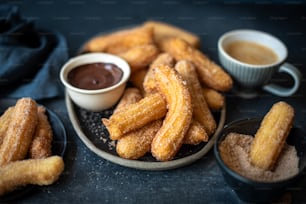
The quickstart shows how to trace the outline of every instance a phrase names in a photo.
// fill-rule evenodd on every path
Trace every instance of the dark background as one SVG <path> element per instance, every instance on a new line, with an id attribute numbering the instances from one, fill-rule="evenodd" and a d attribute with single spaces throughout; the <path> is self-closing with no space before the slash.
<path id="1" fill-rule="evenodd" d="M 279 38 L 287 45 L 289 53 L 288 61 L 299 68 L 304 75 L 306 75 L 306 7 L 304 1 L 189 1 L 167 0 L 162 1 L 134 0 L 123 1 L 109 0 L 86 1 L 82 0 L 58 1 L 51 0 L 31 1 L 17 1 L 6 1 L 9 4 L 18 6 L 23 16 L 36 22 L 36 26 L 59 31 L 66 37 L 70 56 L 74 56 L 83 43 L 91 37 L 104 32 L 108 32 L 121 28 L 139 24 L 147 20 L 156 20 L 170 23 L 192 32 L 201 37 L 201 50 L 218 63 L 217 52 L 217 41 L 221 34 L 232 29 L 247 28 L 260 30 L 271 33 Z M 215 161 L 212 150 L 202 158 L 191 165 L 174 170 L 153 172 L 137 170 L 119 166 L 103 159 L 94 154 L 83 144 L 75 133 L 67 115 L 64 97 L 49 100 L 39 101 L 57 113 L 64 123 L 68 133 L 68 144 L 65 159 L 66 168 L 64 173 L 58 182 L 52 186 L 37 188 L 26 196 L 13 200 L 19 203 L 131 203 L 240 203 L 234 192 L 227 186 Z M 226 94 L 227 104 L 226 123 L 242 118 L 263 116 L 275 102 L 283 100 L 292 105 L 296 110 L 295 125 L 306 132 L 305 120 L 306 108 L 305 78 L 304 77 L 300 89 L 295 95 L 285 98 L 278 97 L 264 92 L 256 99 L 241 99 L 231 92 Z M 305 178 L 301 183 L 301 188 L 291 189 L 293 203 L 306 203 L 306 183 Z M 287 78 L 283 76 L 275 76 L 274 82 L 287 84 Z"/>

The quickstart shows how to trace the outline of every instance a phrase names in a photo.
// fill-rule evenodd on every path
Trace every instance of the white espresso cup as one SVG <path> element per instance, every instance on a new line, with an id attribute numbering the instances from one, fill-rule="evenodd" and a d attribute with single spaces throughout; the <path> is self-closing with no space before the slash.
<path id="1" fill-rule="evenodd" d="M 302 77 L 300 72 L 297 68 L 290 64 L 285 62 L 287 55 L 287 47 L 279 39 L 267 33 L 259 31 L 241 29 L 243 30 L 236 30 L 225 33 L 218 39 L 218 53 L 220 62 L 224 68 L 233 78 L 236 84 L 235 88 L 238 94 L 243 97 L 249 98 L 257 96 L 260 89 L 262 89 L 275 95 L 284 97 L 293 95 L 298 90 Z M 292 87 L 284 87 L 277 84 L 270 83 L 272 77 L 275 72 L 282 72 L 290 75 L 294 82 Z"/>

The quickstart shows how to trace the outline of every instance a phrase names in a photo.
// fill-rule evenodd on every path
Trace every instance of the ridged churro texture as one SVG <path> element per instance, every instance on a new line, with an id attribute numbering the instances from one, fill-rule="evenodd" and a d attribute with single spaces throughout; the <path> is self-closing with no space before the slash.
<path id="1" fill-rule="evenodd" d="M 18 100 L 15 106 L 11 116 L 11 121 L 8 128 L 2 144 L 0 148 L 0 166 L 13 161 L 20 160 L 25 158 L 28 152 L 37 123 L 38 119 L 37 112 L 37 105 L 35 101 L 29 98 L 23 98 Z"/>
<path id="2" fill-rule="evenodd" d="M 260 126 L 251 145 L 250 154 L 251 163 L 256 166 L 263 169 L 267 170 L 271 170 L 274 166 L 277 161 L 279 155 L 285 143 L 293 124 L 294 116 L 294 109 L 290 105 L 286 103 L 281 101 L 274 104 L 262 121 Z"/>
<path id="3" fill-rule="evenodd" d="M 12 162 L 0 167 L 0 196 L 5 194 L 14 190 L 18 187 L 23 186 L 30 184 L 41 185 L 48 185 L 53 183 L 57 180 L 64 169 L 64 163 L 62 157 L 56 156 L 52 156 L 44 159 L 30 159 Z"/>
<path id="4" fill-rule="evenodd" d="M 185 60 L 181 60 L 176 63 L 175 68 L 187 83 L 187 86 L 191 96 L 193 111 L 193 118 L 199 122 L 204 128 L 206 131 L 208 135 L 212 135 L 215 131 L 216 127 L 216 123 L 214 118 L 209 108 L 205 99 L 204 95 L 201 94 L 202 90 L 195 68 L 191 62 Z"/>
<path id="5" fill-rule="evenodd" d="M 53 132 L 47 116 L 46 114 L 46 110 L 43 106 L 39 106 L 37 110 L 38 114 L 38 121 L 34 136 L 33 137 L 32 142 L 29 149 L 29 157 L 35 159 L 44 158 L 48 157 L 52 155 L 52 148 Z"/>
<path id="6" fill-rule="evenodd" d="M 166 100 L 160 100 L 161 96 L 158 92 L 147 96 L 138 102 L 133 104 L 129 105 L 129 108 L 119 111 L 112 115 L 109 119 L 103 118 L 102 119 L 103 124 L 105 125 L 109 133 L 112 140 L 117 140 L 121 138 L 124 134 L 136 129 L 140 128 L 149 123 L 153 121 L 161 118 L 165 115 L 167 111 L 166 104 Z"/>
<path id="7" fill-rule="evenodd" d="M 232 79 L 229 74 L 226 73 L 222 68 L 207 57 L 206 55 L 190 45 L 182 39 L 178 38 L 172 38 L 162 41 L 161 49 L 169 54 L 174 57 L 177 61 L 182 60 L 188 60 L 192 62 L 196 66 L 197 72 L 199 75 L 199 79 L 205 84 L 209 87 L 219 91 L 227 91 L 231 89 L 233 83 Z"/>
<path id="8" fill-rule="evenodd" d="M 116 151 L 120 157 L 128 159 L 137 159 L 143 156 L 150 151 L 151 147 L 151 143 L 156 133 L 159 129 L 162 123 L 162 120 L 157 120 L 147 124 L 140 128 L 123 135 L 123 137 L 117 141 L 116 147 Z M 142 98 L 141 94 L 139 90 L 135 88 L 127 88 L 123 95 L 114 112 L 115 113 L 125 109 L 125 108 L 129 108 L 129 105 L 133 104 L 141 100 Z"/>
<path id="9" fill-rule="evenodd" d="M 176 154 L 180 148 L 183 142 L 185 135 L 189 128 L 192 118 L 192 110 L 191 97 L 185 82 L 182 78 L 173 68 L 166 66 L 159 65 L 153 68 L 158 91 L 165 97 L 167 103 L 168 111 L 165 118 L 162 126 L 154 138 L 152 144 L 151 150 L 152 154 L 157 160 L 164 161 L 171 160 Z"/>

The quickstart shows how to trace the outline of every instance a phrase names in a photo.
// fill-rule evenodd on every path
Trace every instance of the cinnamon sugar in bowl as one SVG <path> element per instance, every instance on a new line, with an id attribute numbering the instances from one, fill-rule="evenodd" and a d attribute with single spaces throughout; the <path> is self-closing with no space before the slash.
<path id="1" fill-rule="evenodd" d="M 282 156 L 278 159 L 278 163 L 274 169 L 270 171 L 265 171 L 252 166 L 248 160 L 248 150 L 254 136 L 261 123 L 261 119 L 256 118 L 254 119 L 247 119 L 235 121 L 226 125 L 217 139 L 214 148 L 215 157 L 225 180 L 228 184 L 235 192 L 240 199 L 247 202 L 269 202 L 277 200 L 286 191 L 298 186 L 297 182 L 304 173 L 306 169 L 306 135 L 300 129 L 293 127 L 286 141 L 287 145 L 283 149 Z"/>

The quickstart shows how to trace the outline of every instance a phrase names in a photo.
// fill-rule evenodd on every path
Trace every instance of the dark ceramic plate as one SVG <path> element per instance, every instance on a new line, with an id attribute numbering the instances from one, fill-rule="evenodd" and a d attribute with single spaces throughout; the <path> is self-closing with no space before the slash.
<path id="1" fill-rule="evenodd" d="M 53 132 L 52 152 L 54 156 L 55 155 L 63 156 L 65 152 L 67 141 L 65 128 L 62 122 L 55 113 L 48 109 L 46 109 L 47 111 L 47 115 L 51 124 Z M 1 197 L 0 198 L 0 203 L 9 201 L 14 200 L 18 198 L 23 196 L 33 190 L 36 186 L 28 185 L 30 186 L 23 187 Z M 0 114 L 1 114 L 10 106 L 11 106 L 15 105 L 16 101 L 16 99 L 1 99 L 0 104 Z"/>
<path id="2" fill-rule="evenodd" d="M 124 166 L 138 169 L 149 170 L 165 170 L 180 167 L 192 163 L 203 156 L 212 148 L 217 136 L 223 127 L 225 119 L 225 107 L 219 112 L 215 112 L 214 115 L 218 125 L 217 129 L 215 133 L 208 142 L 197 145 L 183 145 L 179 152 L 173 160 L 165 162 L 159 162 L 149 154 L 148 154 L 137 160 L 130 160 L 119 157 L 115 149 L 115 142 L 109 139 L 108 131 L 102 123 L 100 118 L 104 117 L 107 118 L 111 116 L 113 110 L 112 108 L 101 112 L 91 112 L 80 108 L 73 103 L 66 92 L 66 104 L 69 116 L 75 130 L 80 138 L 89 149 L 101 157 L 114 163 Z"/>

